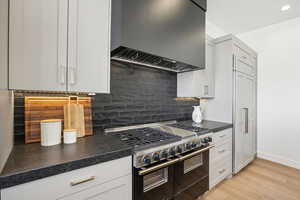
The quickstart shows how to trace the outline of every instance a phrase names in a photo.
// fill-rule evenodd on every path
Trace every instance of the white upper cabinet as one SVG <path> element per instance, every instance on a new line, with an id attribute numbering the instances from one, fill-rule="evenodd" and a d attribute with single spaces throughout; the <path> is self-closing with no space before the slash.
<path id="1" fill-rule="evenodd" d="M 0 90 L 3 89 L 7 89 L 8 85 L 8 58 L 7 60 L 8 52 L 8 47 L 7 43 L 8 37 L 8 0 L 0 0 Z"/>
<path id="2" fill-rule="evenodd" d="M 203 70 L 178 74 L 177 91 L 177 96 L 180 97 L 193 97 L 208 98 L 212 98 L 214 97 L 215 89 L 215 66 L 214 62 L 215 56 L 215 49 L 212 37 L 206 36 L 206 68 Z"/>
<path id="3" fill-rule="evenodd" d="M 68 58 L 69 68 L 69 84 L 68 91 L 86 92 L 109 93 L 110 87 L 110 41 L 111 7 L 111 0 L 70 0 L 69 9 L 70 7 L 69 34 L 69 54 Z"/>
<path id="4" fill-rule="evenodd" d="M 47 0 L 10 0 L 10 48 L 9 89 L 30 90 L 57 91 L 90 92 L 98 92 L 104 93 L 109 92 L 110 52 L 110 0 Z"/>
<path id="5" fill-rule="evenodd" d="M 66 91 L 66 78 L 67 56 L 67 18 L 68 0 L 10 0 L 10 38 L 9 47 L 10 51 L 9 66 L 9 89 L 34 90 L 61 91 Z"/>

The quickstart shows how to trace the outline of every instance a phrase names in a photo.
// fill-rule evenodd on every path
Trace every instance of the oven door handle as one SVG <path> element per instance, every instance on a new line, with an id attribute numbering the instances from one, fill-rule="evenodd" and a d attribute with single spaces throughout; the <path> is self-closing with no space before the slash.
<path id="1" fill-rule="evenodd" d="M 178 162 L 179 162 L 179 158 L 175 158 L 177 159 L 173 159 L 158 165 L 142 170 L 138 172 L 140 176 L 142 176 L 158 170 L 164 168 L 165 168 Z"/>
<path id="2" fill-rule="evenodd" d="M 214 147 L 214 145 L 212 145 L 207 147 L 194 152 L 189 154 L 185 156 L 180 157 L 175 159 L 173 159 L 167 162 L 154 166 L 150 168 L 145 169 L 138 172 L 140 176 L 142 176 L 158 170 L 164 168 L 165 168 L 178 162 L 183 161 L 187 159 L 191 158 L 197 155 L 209 150 L 210 149 Z"/>
<path id="3" fill-rule="evenodd" d="M 179 161 L 183 161 L 196 156 L 206 151 L 207 151 L 212 148 L 216 146 L 212 145 L 211 145 L 209 146 L 204 148 L 197 151 L 191 153 L 187 155 L 183 156 L 179 158 Z"/>

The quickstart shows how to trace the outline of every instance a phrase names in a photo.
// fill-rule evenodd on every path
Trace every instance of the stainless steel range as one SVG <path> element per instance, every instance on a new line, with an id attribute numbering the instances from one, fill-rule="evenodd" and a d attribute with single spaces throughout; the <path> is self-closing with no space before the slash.
<path id="1" fill-rule="evenodd" d="M 196 126 L 189 126 L 183 123 L 169 122 L 171 123 L 146 125 L 109 130 L 108 132 L 117 137 L 122 141 L 132 146 L 134 151 L 133 158 L 134 180 L 134 200 L 148 200 L 175 199 L 185 200 L 196 199 L 208 190 L 209 160 L 209 149 L 213 147 L 211 134 L 208 129 L 204 129 Z"/>

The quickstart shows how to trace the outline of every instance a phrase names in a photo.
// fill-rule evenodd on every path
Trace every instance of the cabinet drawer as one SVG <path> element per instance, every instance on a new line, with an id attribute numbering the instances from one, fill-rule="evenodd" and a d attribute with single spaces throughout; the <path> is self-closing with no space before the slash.
<path id="1" fill-rule="evenodd" d="M 256 71 L 255 67 L 256 65 L 252 55 L 246 51 L 236 46 L 235 55 L 236 59 L 235 62 L 234 69 L 240 72 L 253 76 L 255 75 Z"/>
<path id="2" fill-rule="evenodd" d="M 255 74 L 256 72 L 254 67 L 239 61 L 236 62 L 235 70 L 239 72 L 241 72 L 250 76 L 255 76 Z"/>
<path id="3" fill-rule="evenodd" d="M 237 60 L 239 60 L 239 61 L 251 66 L 253 66 L 253 64 L 251 58 L 251 54 L 238 47 L 237 48 Z"/>
<path id="4" fill-rule="evenodd" d="M 214 141 L 212 141 L 215 145 L 216 146 L 220 145 L 227 142 L 228 141 L 232 141 L 232 129 L 230 128 L 231 129 L 222 130 L 224 131 L 217 132 L 213 134 L 212 139 Z"/>
<path id="5" fill-rule="evenodd" d="M 215 163 L 211 163 L 210 178 L 210 188 L 214 187 L 216 185 L 226 178 L 227 177 L 232 174 L 232 159 L 231 155 L 224 159 L 216 162 Z"/>
<path id="6" fill-rule="evenodd" d="M 74 194 L 59 198 L 56 200 L 110 200 L 116 200 L 120 199 L 125 200 L 132 200 L 132 178 L 131 174 L 121 178 L 115 179 L 112 181 L 97 185 L 92 187 L 85 190 L 83 190 Z"/>
<path id="7" fill-rule="evenodd" d="M 215 161 L 223 159 L 225 157 L 231 156 L 232 154 L 232 143 L 233 142 L 229 141 L 228 142 L 211 149 L 210 154 L 210 162 L 214 163 Z"/>
<path id="8" fill-rule="evenodd" d="M 73 194 L 110 181 L 117 178 L 132 174 L 132 164 L 131 157 L 127 157 L 125 158 L 119 159 L 80 169 L 71 171 L 63 174 L 57 175 L 50 177 L 27 183 L 9 188 L 5 189 L 1 191 L 1 200 L 12 200 L 16 199 L 25 200 L 38 199 L 43 196 L 43 200 L 51 200 L 56 199 L 60 197 Z"/>

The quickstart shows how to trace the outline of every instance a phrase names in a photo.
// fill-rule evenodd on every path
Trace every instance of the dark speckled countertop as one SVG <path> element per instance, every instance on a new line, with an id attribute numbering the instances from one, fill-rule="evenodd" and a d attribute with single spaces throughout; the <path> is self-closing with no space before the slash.
<path id="1" fill-rule="evenodd" d="M 63 144 L 50 147 L 41 147 L 39 143 L 23 145 L 25 144 L 15 145 L 1 174 L 0 175 L 0 189 L 6 188 L 21 184 L 59 174 L 89 166 L 112 160 L 128 156 L 132 154 L 132 147 L 129 146 L 121 142 L 118 138 L 100 133 L 95 135 L 79 139 L 76 144 L 66 145 Z M 225 129 L 232 128 L 232 124 L 205 120 L 201 123 L 201 127 L 208 129 L 212 132 L 217 132 Z M 193 125 L 193 121 L 181 121 L 188 125 Z"/>
<path id="2" fill-rule="evenodd" d="M 203 120 L 201 124 L 201 127 L 204 128 L 208 129 L 212 132 L 218 132 L 226 129 L 234 127 L 232 126 L 234 125 L 229 123 L 219 122 L 215 121 Z"/>
<path id="3" fill-rule="evenodd" d="M 200 127 L 203 128 L 208 129 L 212 132 L 218 132 L 226 129 L 234 127 L 233 126 L 233 125 L 229 123 L 220 122 L 214 121 L 204 120 L 200 123 Z M 184 124 L 192 127 L 194 123 L 192 120 L 188 120 L 190 121 L 180 121 L 177 123 L 184 123 Z M 198 124 L 197 126 L 199 126 Z"/>
<path id="4" fill-rule="evenodd" d="M 132 154 L 132 148 L 123 143 L 115 137 L 109 136 L 102 134 L 98 134 L 96 135 L 78 139 L 76 144 L 63 145 L 63 144 L 50 147 L 41 147 L 39 143 L 23 145 L 15 145 L 1 174 L 0 175 L 0 189 L 2 189 L 20 184 L 55 175 L 81 168 L 128 156 Z"/>

